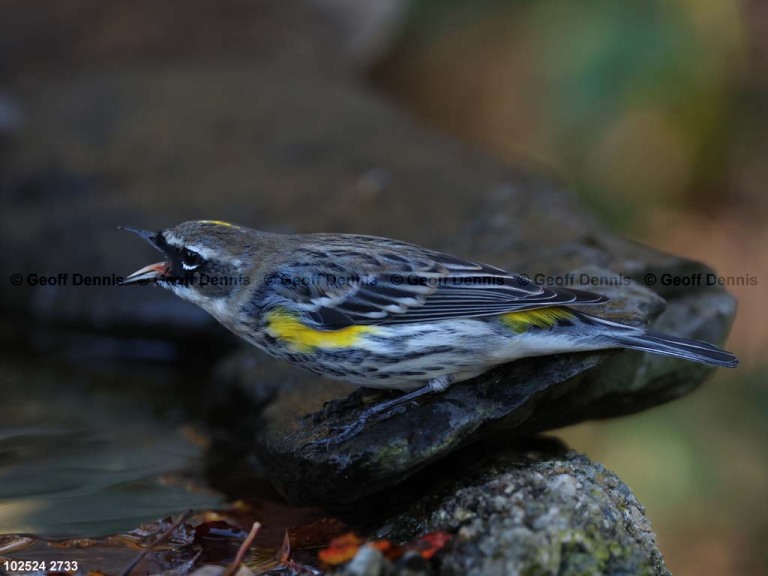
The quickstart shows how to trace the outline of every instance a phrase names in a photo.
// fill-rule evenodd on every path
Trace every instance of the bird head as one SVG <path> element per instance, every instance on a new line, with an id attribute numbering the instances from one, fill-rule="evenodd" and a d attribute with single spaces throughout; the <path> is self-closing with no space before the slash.
<path id="1" fill-rule="evenodd" d="M 123 229 L 138 235 L 164 254 L 165 260 L 144 267 L 125 278 L 123 285 L 152 282 L 171 290 L 180 297 L 201 307 L 222 321 L 226 313 L 228 300 L 238 288 L 251 282 L 248 272 L 252 262 L 250 255 L 254 243 L 256 231 L 224 222 L 203 220 L 186 222 L 165 230 L 154 232 L 125 227 Z"/>

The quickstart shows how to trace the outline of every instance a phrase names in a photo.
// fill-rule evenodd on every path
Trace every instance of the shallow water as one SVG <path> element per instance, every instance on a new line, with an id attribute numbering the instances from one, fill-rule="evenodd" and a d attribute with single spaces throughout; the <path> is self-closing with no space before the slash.
<path id="1" fill-rule="evenodd" d="M 0 360 L 1 417 L 0 422 L 0 533 L 32 533 L 45 536 L 94 536 L 131 530 L 141 523 L 192 509 L 214 508 L 222 504 L 223 496 L 204 486 L 204 437 L 189 423 L 200 382 L 186 382 L 162 363 L 88 361 L 75 367 L 58 359 L 20 355 Z"/>

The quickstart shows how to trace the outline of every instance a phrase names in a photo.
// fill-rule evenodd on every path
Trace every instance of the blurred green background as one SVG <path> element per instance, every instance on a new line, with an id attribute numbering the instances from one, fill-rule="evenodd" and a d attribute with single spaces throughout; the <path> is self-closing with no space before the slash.
<path id="1" fill-rule="evenodd" d="M 756 285 L 728 287 L 739 300 L 739 313 L 727 345 L 743 360 L 738 372 L 721 372 L 691 397 L 623 420 L 574 426 L 560 433 L 573 446 L 620 474 L 645 505 L 672 574 L 705 576 L 767 573 L 768 563 L 765 535 L 768 530 L 767 363 L 764 351 L 768 345 L 765 287 L 768 277 L 768 193 L 768 3 L 701 0 L 614 1 L 424 0 L 409 5 L 397 44 L 371 69 L 372 80 L 420 119 L 514 164 L 555 174 L 580 193 L 610 228 L 655 247 L 708 263 L 724 276 L 756 277 Z"/>

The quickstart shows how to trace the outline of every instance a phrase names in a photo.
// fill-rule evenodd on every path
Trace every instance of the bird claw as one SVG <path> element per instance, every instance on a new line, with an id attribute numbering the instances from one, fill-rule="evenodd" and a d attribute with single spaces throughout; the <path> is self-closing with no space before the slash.
<path id="1" fill-rule="evenodd" d="M 329 434 L 327 437 L 308 442 L 302 446 L 302 449 L 309 449 L 321 448 L 330 449 L 341 444 L 358 433 L 365 425 L 365 421 L 358 421 L 351 424 L 340 426 L 333 426 L 328 428 Z"/>
<path id="2" fill-rule="evenodd" d="M 407 406 L 423 396 L 433 392 L 433 388 L 429 385 L 395 398 L 373 405 L 360 412 L 353 423 L 340 426 L 328 425 L 329 437 L 309 442 L 301 447 L 323 447 L 328 448 L 339 445 L 358 433 L 371 421 L 382 421 L 407 410 Z M 346 398 L 326 403 L 322 411 L 305 416 L 305 421 L 310 418 L 315 425 L 319 422 L 314 417 L 319 414 L 324 416 L 326 421 L 328 417 L 326 408 L 335 409 L 340 403 L 345 410 L 349 410 L 349 401 L 359 404 L 363 403 L 365 393 L 360 389 Z M 334 430 L 340 430 L 340 433 L 333 434 Z"/>
<path id="3" fill-rule="evenodd" d="M 370 392 L 363 388 L 359 388 L 344 398 L 334 399 L 324 402 L 322 409 L 304 416 L 303 421 L 309 421 L 313 424 L 320 424 L 332 418 L 332 417 L 341 415 L 360 408 L 365 405 L 365 401 Z"/>
<path id="4" fill-rule="evenodd" d="M 373 409 L 369 409 L 364 412 L 352 424 L 334 425 L 328 425 L 328 431 L 329 435 L 325 438 L 312 441 L 304 445 L 303 448 L 310 446 L 313 447 L 327 447 L 337 446 L 361 432 L 369 422 L 373 422 L 385 420 L 406 410 L 405 406 L 392 406 L 389 410 L 377 411 Z"/>

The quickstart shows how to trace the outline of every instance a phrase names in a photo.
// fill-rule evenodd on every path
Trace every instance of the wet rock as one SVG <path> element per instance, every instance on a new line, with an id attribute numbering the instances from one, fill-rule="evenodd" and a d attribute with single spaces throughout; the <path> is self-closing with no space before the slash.
<path id="1" fill-rule="evenodd" d="M 428 532 L 444 531 L 455 535 L 451 544 L 436 557 L 436 574 L 570 575 L 591 574 L 617 575 L 668 575 L 667 570 L 642 506 L 624 483 L 605 468 L 572 451 L 542 445 L 510 451 L 490 451 L 480 458 L 475 450 L 466 450 L 435 470 L 431 492 L 408 504 L 407 510 L 389 518 L 374 536 L 405 542 Z"/>
<path id="2" fill-rule="evenodd" d="M 315 443 L 336 433 L 335 427 L 354 422 L 364 407 L 390 395 L 375 395 L 356 409 L 343 411 L 318 424 L 310 417 L 297 419 L 298 415 L 322 409 L 322 402 L 343 394 L 343 390 L 330 386 L 297 385 L 293 391 L 281 395 L 261 412 L 253 436 L 256 451 L 278 489 L 295 503 L 321 503 L 327 506 L 339 506 L 370 495 L 401 481 L 422 468 L 468 443 L 475 442 L 500 430 L 522 426 L 551 390 L 577 386 L 583 381 L 582 373 L 598 364 L 598 355 L 574 355 L 526 360 L 494 371 L 483 377 L 457 384 L 444 393 L 415 404 L 388 418 L 371 422 L 363 429 L 342 443 L 329 446 Z"/>

